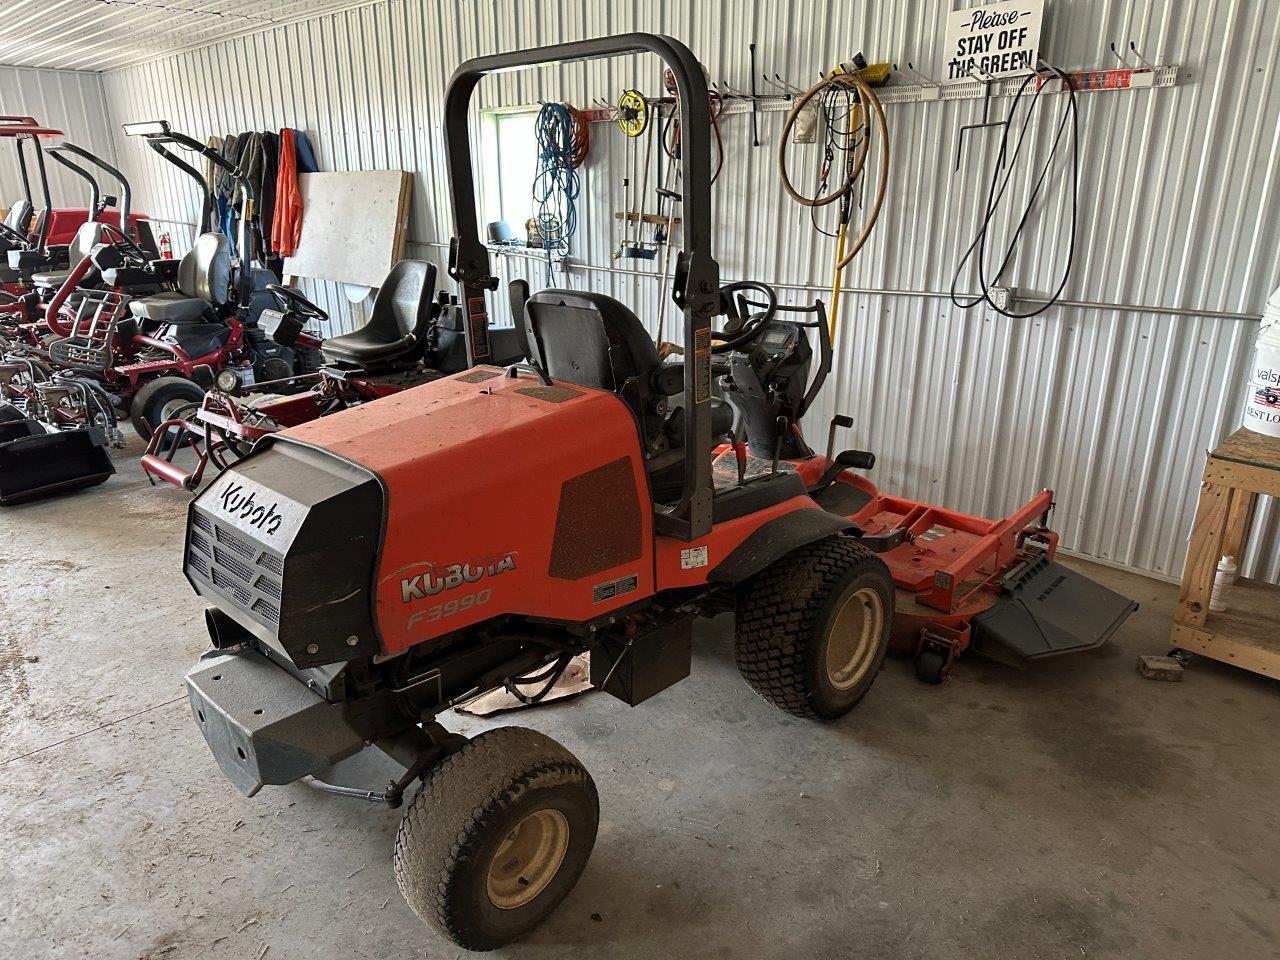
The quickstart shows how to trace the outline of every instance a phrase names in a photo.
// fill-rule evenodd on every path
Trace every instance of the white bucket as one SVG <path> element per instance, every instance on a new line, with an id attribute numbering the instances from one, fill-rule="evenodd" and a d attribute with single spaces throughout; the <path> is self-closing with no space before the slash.
<path id="1" fill-rule="evenodd" d="M 1255 346 L 1254 356 L 1250 369 L 1248 391 L 1242 425 L 1256 432 L 1280 438 L 1280 288 L 1268 300 Z"/>

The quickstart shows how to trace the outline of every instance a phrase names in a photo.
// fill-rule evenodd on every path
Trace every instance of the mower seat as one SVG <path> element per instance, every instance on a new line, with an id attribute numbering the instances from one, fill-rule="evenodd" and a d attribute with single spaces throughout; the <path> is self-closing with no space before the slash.
<path id="1" fill-rule="evenodd" d="M 426 335 L 432 320 L 436 270 L 435 264 L 412 260 L 403 260 L 395 265 L 377 293 L 368 322 L 358 330 L 331 338 L 322 343 L 321 350 L 327 362 L 354 362 L 367 369 L 396 361 L 412 359 L 423 349 Z"/>
<path id="2" fill-rule="evenodd" d="M 102 242 L 103 228 L 100 223 L 93 221 L 85 221 L 78 229 L 68 249 L 69 269 L 38 272 L 32 275 L 32 284 L 39 288 L 59 288 L 73 272 L 72 264 L 76 266 Z"/>
<path id="3" fill-rule="evenodd" d="M 214 306 L 225 304 L 229 298 L 231 261 L 229 243 L 222 234 L 206 233 L 198 237 L 192 249 L 180 261 L 177 274 L 177 289 L 130 301 L 130 313 L 137 319 L 157 323 L 186 323 L 200 321 Z"/>
<path id="4" fill-rule="evenodd" d="M 28 234 L 33 213 L 32 205 L 25 199 L 21 199 L 13 205 L 4 219 L 4 224 L 14 230 L 24 235 Z M 0 238 L 0 252 L 5 252 L 16 247 L 18 243 L 7 235 Z"/>
<path id="5" fill-rule="evenodd" d="M 646 443 L 661 435 L 672 448 L 684 445 L 674 415 L 670 425 L 656 409 L 655 402 L 665 396 L 679 395 L 683 389 L 683 367 L 664 364 L 648 331 L 631 310 L 610 296 L 593 292 L 546 288 L 528 298 L 524 308 L 525 333 L 531 357 L 554 379 L 617 393 L 633 411 Z M 734 414 L 727 401 L 712 397 L 713 442 L 730 430 Z"/>
<path id="6" fill-rule="evenodd" d="M 153 295 L 131 301 L 129 307 L 131 314 L 137 319 L 151 321 L 156 324 L 175 324 L 195 322 L 202 320 L 213 305 L 207 299 L 188 297 L 177 291 L 164 291 Z"/>

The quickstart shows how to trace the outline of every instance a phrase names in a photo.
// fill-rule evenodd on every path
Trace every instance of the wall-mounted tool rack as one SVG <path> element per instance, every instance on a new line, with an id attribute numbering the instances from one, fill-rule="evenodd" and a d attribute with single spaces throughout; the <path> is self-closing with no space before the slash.
<path id="1" fill-rule="evenodd" d="M 1015 96 L 1026 76 L 988 80 L 974 79 L 944 84 L 928 83 L 900 84 L 892 83 L 876 90 L 882 104 L 972 100 Z M 1181 68 L 1178 64 L 1145 68 L 1122 68 L 1088 71 L 1073 71 L 1068 73 L 1077 93 L 1112 90 L 1164 88 L 1176 86 Z M 761 95 L 754 98 L 748 96 L 724 95 L 723 115 L 750 113 L 754 104 L 759 112 L 784 112 L 790 109 L 795 97 L 788 95 Z M 583 112 L 589 121 L 595 123 L 613 122 L 616 110 L 599 108 Z M 1048 73 L 1040 83 L 1044 93 L 1062 93 L 1062 81 Z M 660 112 L 669 108 L 674 101 L 670 98 L 656 97 L 649 102 Z"/>

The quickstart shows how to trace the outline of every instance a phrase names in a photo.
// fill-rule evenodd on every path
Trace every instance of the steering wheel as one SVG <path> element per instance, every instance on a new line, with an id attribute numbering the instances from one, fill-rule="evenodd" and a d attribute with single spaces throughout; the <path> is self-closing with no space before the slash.
<path id="1" fill-rule="evenodd" d="M 18 243 L 25 247 L 29 246 L 30 242 L 29 238 L 21 232 L 8 224 L 0 223 L 0 236 L 8 238 L 14 242 Z"/>
<path id="2" fill-rule="evenodd" d="M 264 289 L 273 295 L 281 309 L 286 312 L 295 312 L 305 318 L 323 321 L 328 320 L 328 313 L 310 301 L 298 291 L 292 288 L 276 284 L 269 284 Z"/>
<path id="3" fill-rule="evenodd" d="M 131 256 L 140 263 L 146 264 L 150 258 L 140 246 L 127 232 L 112 224 L 103 222 L 101 226 L 105 235 L 113 235 L 117 238 L 111 242 L 116 245 L 124 247 L 125 256 Z"/>
<path id="4" fill-rule="evenodd" d="M 728 321 L 722 331 L 712 331 L 712 339 L 719 342 L 710 347 L 713 353 L 722 353 L 730 351 L 754 339 L 775 316 L 778 309 L 777 293 L 770 285 L 757 281 L 743 280 L 722 286 L 719 291 Z M 743 317 L 735 295 L 747 289 L 765 295 L 765 312 L 753 317 Z"/>

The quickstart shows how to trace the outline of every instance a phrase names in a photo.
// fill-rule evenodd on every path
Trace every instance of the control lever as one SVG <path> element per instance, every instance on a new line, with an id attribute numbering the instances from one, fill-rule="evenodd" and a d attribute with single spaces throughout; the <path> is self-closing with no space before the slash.
<path id="1" fill-rule="evenodd" d="M 771 476 L 776 475 L 783 441 L 785 432 L 789 427 L 789 419 L 784 415 L 780 415 L 775 422 L 777 429 L 777 438 L 774 449 L 771 472 Z"/>
<path id="2" fill-rule="evenodd" d="M 829 486 L 841 472 L 848 468 L 869 470 L 874 467 L 876 460 L 875 455 L 869 451 L 853 450 L 847 450 L 837 455 L 834 460 L 824 472 L 817 484 L 811 489 L 811 493 L 819 492 Z"/>
<path id="3" fill-rule="evenodd" d="M 826 453 L 826 459 L 831 462 L 834 456 L 835 440 L 835 436 L 837 428 L 843 428 L 847 429 L 852 428 L 853 424 L 852 418 L 846 415 L 836 415 L 832 420 L 830 425 L 828 443 Z"/>

